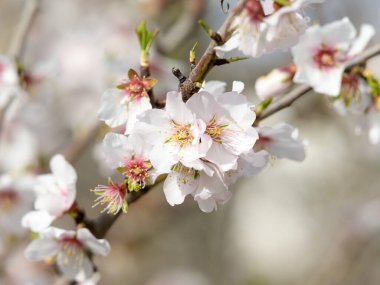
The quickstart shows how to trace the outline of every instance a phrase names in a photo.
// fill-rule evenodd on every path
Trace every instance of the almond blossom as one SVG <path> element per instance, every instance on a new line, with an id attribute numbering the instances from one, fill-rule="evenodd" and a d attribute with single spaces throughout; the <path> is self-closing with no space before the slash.
<path id="1" fill-rule="evenodd" d="M 228 171 L 234 167 L 239 155 L 252 149 L 258 137 L 256 130 L 252 126 L 255 119 L 255 113 L 251 110 L 252 104 L 249 103 L 245 96 L 235 92 L 231 92 L 220 94 L 215 96 L 205 91 L 201 92 L 191 97 L 186 104 L 193 113 L 206 124 L 205 132 L 202 136 L 204 140 L 211 141 L 211 145 L 204 158 L 218 166 L 223 171 Z"/>
<path id="2" fill-rule="evenodd" d="M 347 17 L 343 19 L 326 25 L 322 27 L 316 26 L 309 28 L 298 44 L 292 48 L 292 52 L 297 69 L 294 79 L 295 83 L 305 83 L 310 85 L 317 92 L 332 96 L 337 96 L 340 92 L 343 73 L 346 67 L 347 62 L 354 56 L 361 52 L 366 46 L 374 34 L 374 28 L 369 25 L 362 25 L 360 35 L 356 38 L 356 30 Z"/>
<path id="3" fill-rule="evenodd" d="M 299 161 L 303 161 L 306 155 L 305 152 L 305 143 L 298 138 L 298 130 L 292 126 L 285 123 L 281 123 L 274 126 L 273 128 L 269 127 L 258 127 L 257 130 L 259 134 L 259 139 L 255 145 L 255 150 L 266 150 L 272 155 L 278 158 L 286 158 L 292 160 Z"/>
<path id="4" fill-rule="evenodd" d="M 201 138 L 206 129 L 206 124 L 200 120 L 197 119 L 195 115 L 183 101 L 180 93 L 176 92 L 169 92 L 167 95 L 165 110 L 154 109 L 147 111 L 140 116 L 134 131 L 153 146 L 150 155 L 150 161 L 155 169 L 161 173 L 170 173 L 172 166 L 180 162 L 187 167 L 201 167 L 201 163 L 199 159 L 205 156 L 211 145 L 211 139 Z"/>
<path id="5" fill-rule="evenodd" d="M 37 197 L 34 204 L 35 210 L 28 213 L 22 218 L 22 225 L 36 232 L 39 232 L 47 227 L 57 218 L 61 216 L 72 207 L 76 197 L 76 187 L 77 175 L 75 170 L 65 159 L 62 155 L 55 155 L 50 161 L 51 174 L 46 174 L 40 175 L 36 178 L 36 182 L 34 189 Z"/>
<path id="6" fill-rule="evenodd" d="M 305 31 L 308 26 L 309 20 L 302 12 L 303 7 L 311 3 L 320 3 L 325 0 L 305 0 L 273 1 L 247 0 L 243 9 L 239 16 L 235 21 L 236 30 L 228 41 L 223 45 L 215 48 L 219 54 L 233 50 L 237 48 L 247 55 L 257 57 L 265 53 L 271 52 L 278 48 L 287 48 L 293 45 L 297 42 L 300 35 Z"/>
<path id="7" fill-rule="evenodd" d="M 216 166 L 209 163 L 202 162 L 203 169 L 199 170 L 187 167 L 181 164 L 180 163 L 174 166 L 172 172 L 170 172 L 165 180 L 163 188 L 167 202 L 172 206 L 182 204 L 188 195 L 192 195 L 202 211 L 207 212 L 211 212 L 216 209 L 218 204 L 224 204 L 230 199 L 231 195 Z"/>
<path id="8" fill-rule="evenodd" d="M 293 82 L 292 80 L 294 76 L 296 69 L 294 65 L 290 65 L 283 68 L 278 68 L 274 69 L 268 74 L 260 77 L 256 80 L 255 84 L 255 88 L 256 94 L 261 101 L 281 95 L 291 86 Z"/>
<path id="9" fill-rule="evenodd" d="M 152 145 L 134 133 L 128 137 L 120 134 L 112 133 L 108 133 L 105 137 L 103 143 L 103 150 L 105 154 L 106 161 L 111 168 L 117 170 L 122 173 L 126 180 L 129 191 L 138 191 L 148 185 L 153 184 L 159 173 L 152 165 L 150 161 L 150 154 L 153 147 Z"/>
<path id="10" fill-rule="evenodd" d="M 105 239 L 96 239 L 87 228 L 80 228 L 75 231 L 64 230 L 53 227 L 49 227 L 40 233 L 38 238 L 32 241 L 26 249 L 25 252 L 25 257 L 32 261 L 40 261 L 53 258 L 55 259 L 59 271 L 67 278 L 71 280 L 81 279 L 79 280 L 88 279 L 93 276 L 95 270 L 92 262 L 88 255 L 89 253 L 97 255 L 106 256 L 110 251 L 110 245 Z"/>
<path id="11" fill-rule="evenodd" d="M 115 88 L 106 90 L 102 97 L 101 107 L 98 112 L 98 116 L 100 120 L 105 121 L 105 123 L 111 127 L 115 127 L 123 125 L 126 125 L 126 132 L 127 134 L 131 133 L 136 120 L 136 116 L 147 110 L 152 108 L 148 93 L 156 83 L 156 80 L 149 78 L 140 78 L 138 74 L 134 70 L 130 69 L 128 75 L 129 80 L 124 81 Z"/>

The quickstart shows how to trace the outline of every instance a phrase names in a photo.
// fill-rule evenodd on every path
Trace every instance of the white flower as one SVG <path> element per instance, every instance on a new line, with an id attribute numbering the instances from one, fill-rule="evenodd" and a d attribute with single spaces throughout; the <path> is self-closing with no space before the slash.
<path id="1" fill-rule="evenodd" d="M 238 48 L 246 55 L 256 57 L 274 50 L 278 48 L 284 49 L 295 44 L 298 40 L 299 36 L 304 32 L 308 25 L 309 19 L 303 15 L 302 8 L 306 5 L 312 3 L 320 3 L 325 0 L 289 0 L 287 5 L 280 5 L 271 1 L 262 2 L 258 0 L 248 0 L 240 16 L 236 18 L 235 23 L 237 28 L 229 40 L 223 45 L 215 48 L 218 54 L 221 54 L 232 50 Z M 276 9 L 272 9 L 275 5 Z"/>
<path id="2" fill-rule="evenodd" d="M 129 191 L 138 191 L 148 185 L 152 185 L 159 174 L 155 168 L 153 168 L 149 159 L 152 148 L 152 145 L 145 141 L 135 134 L 129 136 L 113 133 L 108 133 L 105 137 L 103 143 L 103 148 L 108 165 L 113 169 L 116 169 L 122 173 L 127 180 Z"/>
<path id="3" fill-rule="evenodd" d="M 293 84 L 292 79 L 294 75 L 295 71 L 295 65 L 291 65 L 284 68 L 278 68 L 274 69 L 268 74 L 260 77 L 256 80 L 255 85 L 256 96 L 257 95 L 261 101 L 281 95 Z"/>
<path id="4" fill-rule="evenodd" d="M 150 161 L 155 169 L 161 173 L 169 173 L 172 166 L 179 162 L 188 167 L 196 167 L 200 165 L 200 158 L 204 157 L 211 144 L 211 140 L 200 140 L 206 129 L 206 125 L 195 116 L 182 100 L 180 92 L 169 92 L 167 95 L 165 111 L 157 109 L 149 110 L 144 113 L 139 117 L 134 130 L 136 134 L 140 134 L 143 139 L 153 145 L 150 155 Z"/>
<path id="5" fill-rule="evenodd" d="M 268 127 L 258 127 L 259 139 L 256 144 L 255 147 L 256 150 L 261 150 L 263 149 L 267 151 L 272 155 L 278 158 L 286 158 L 297 161 L 303 161 L 306 155 L 305 152 L 305 145 L 303 141 L 298 138 L 298 130 L 292 126 L 284 123 L 280 123 L 272 128 Z"/>
<path id="6" fill-rule="evenodd" d="M 76 231 L 69 231 L 51 227 L 49 227 L 39 234 L 38 239 L 33 240 L 25 250 L 25 254 L 26 258 L 32 261 L 40 261 L 51 258 L 55 258 L 58 268 L 65 277 L 71 280 L 90 278 L 94 272 L 94 266 L 88 255 L 88 252 L 98 255 L 107 256 L 110 250 L 110 245 L 105 239 L 96 239 L 87 228 L 81 228 Z"/>
<path id="7" fill-rule="evenodd" d="M 213 95 L 205 91 L 201 91 L 190 98 L 186 104 L 193 113 L 206 124 L 206 128 L 202 138 L 207 141 L 211 140 L 211 146 L 204 158 L 218 166 L 221 171 L 227 171 L 232 169 L 235 165 L 239 155 L 252 149 L 258 137 L 256 130 L 252 126 L 255 119 L 255 113 L 251 110 L 252 105 L 248 101 L 245 96 L 235 92 L 230 92 L 217 95 Z"/>
<path id="8" fill-rule="evenodd" d="M 74 202 L 76 197 L 76 187 L 77 175 L 74 168 L 68 163 L 62 155 L 56 155 L 51 159 L 50 164 L 51 174 L 38 175 L 34 189 L 37 197 L 35 201 L 35 207 L 36 211 L 33 211 L 25 215 L 22 221 L 23 226 L 29 228 L 34 231 L 38 232 L 49 226 L 56 218 L 61 216 L 68 210 L 70 209 Z"/>
<path id="9" fill-rule="evenodd" d="M 217 168 L 210 163 L 202 163 L 203 170 L 198 170 L 186 167 L 180 163 L 174 166 L 172 172 L 170 172 L 164 183 L 164 190 L 165 196 L 168 202 L 171 206 L 182 204 L 187 196 L 191 194 L 198 203 L 201 210 L 205 212 L 210 212 L 217 209 L 217 204 L 223 204 L 230 199 L 231 195 L 227 187 L 222 179 L 222 177 Z"/>
<path id="10" fill-rule="evenodd" d="M 292 52 L 297 69 L 294 79 L 295 83 L 305 83 L 310 85 L 317 92 L 332 96 L 337 96 L 340 92 L 342 77 L 344 71 L 348 60 L 363 50 L 375 32 L 372 26 L 366 25 L 362 26 L 360 35 L 356 40 L 356 31 L 354 27 L 348 19 L 348 18 L 328 24 L 323 27 L 316 26 L 309 28 L 298 44 L 292 48 Z"/>
<path id="11" fill-rule="evenodd" d="M 148 91 L 150 91 L 156 83 L 156 80 L 147 78 L 140 78 L 136 72 L 131 69 L 128 73 L 129 80 L 121 84 L 116 88 L 106 90 L 102 97 L 102 101 L 101 106 L 98 112 L 98 116 L 100 120 L 105 121 L 105 123 L 111 127 L 121 126 L 126 124 L 126 132 L 127 134 L 131 133 L 136 120 L 136 116 L 147 110 L 152 108 L 148 94 Z"/>
<path id="12" fill-rule="evenodd" d="M 32 210 L 34 197 L 31 186 L 33 182 L 33 176 L 27 175 L 22 175 L 17 177 L 13 177 L 7 173 L 0 176 L 0 229 L 1 235 L 9 233 L 19 235 L 23 234 L 26 230 L 21 225 L 21 219 L 26 213 Z"/>
<path id="13" fill-rule="evenodd" d="M 19 83 L 19 79 L 16 66 L 14 62 L 8 57 L 4 55 L 0 55 L 0 110 L 2 110 L 20 91 Z"/>

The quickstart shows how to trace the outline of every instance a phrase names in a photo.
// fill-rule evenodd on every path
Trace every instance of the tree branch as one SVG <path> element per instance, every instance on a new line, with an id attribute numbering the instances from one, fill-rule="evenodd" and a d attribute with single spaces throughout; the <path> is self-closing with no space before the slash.
<path id="1" fill-rule="evenodd" d="M 200 59 L 196 65 L 192 70 L 187 80 L 182 84 L 180 84 L 180 88 L 184 101 L 186 101 L 195 93 L 200 90 L 196 83 L 202 83 L 208 73 L 215 65 L 217 58 L 214 48 L 219 45 L 216 41 L 212 40 L 203 55 Z M 242 1 L 236 6 L 231 10 L 230 14 L 227 18 L 224 23 L 218 31 L 217 34 L 221 36 L 221 43 L 225 43 L 228 39 L 230 32 L 231 26 L 235 18 L 242 10 L 246 1 Z"/>
<path id="2" fill-rule="evenodd" d="M 267 108 L 263 110 L 256 120 L 258 122 L 287 107 L 299 98 L 311 90 L 312 88 L 306 85 L 300 85 L 286 95 L 281 99 L 273 103 Z M 114 215 L 103 213 L 93 220 L 84 221 L 86 225 L 93 234 L 98 238 L 103 238 L 121 214 L 121 211 L 118 214 Z M 215 42 L 212 42 L 191 74 L 189 79 L 193 82 L 199 82 L 198 78 L 203 80 L 207 73 L 213 66 L 213 62 L 216 58 L 214 48 L 216 46 Z M 380 44 L 377 44 L 356 57 L 348 63 L 347 68 L 358 65 L 379 54 L 380 54 Z M 157 179 L 155 184 L 147 187 L 137 192 L 129 193 L 126 198 L 129 205 L 135 202 L 150 191 L 156 186 L 160 184 L 166 177 L 166 175 L 162 175 Z M 225 37 L 229 26 L 238 10 L 234 10 L 220 30 L 219 33 Z"/>
<path id="3" fill-rule="evenodd" d="M 292 105 L 296 100 L 312 90 L 311 86 L 305 85 L 300 85 L 276 101 L 271 104 L 257 116 L 255 123 L 257 123 L 277 112 Z M 380 44 L 376 44 L 365 51 L 351 60 L 347 65 L 347 69 L 361 64 L 373 57 L 380 54 Z"/>
<path id="4" fill-rule="evenodd" d="M 13 37 L 12 37 L 8 52 L 9 56 L 17 60 L 21 55 L 25 44 L 25 40 L 30 29 L 32 21 L 34 20 L 39 4 L 38 0 L 27 0 L 22 13 L 20 21 L 17 27 Z"/>

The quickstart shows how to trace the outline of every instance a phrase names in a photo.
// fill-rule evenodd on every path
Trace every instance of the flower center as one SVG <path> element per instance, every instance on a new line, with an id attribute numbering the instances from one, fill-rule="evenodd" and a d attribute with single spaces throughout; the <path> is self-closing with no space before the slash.
<path id="1" fill-rule="evenodd" d="M 59 241 L 60 247 L 61 247 L 61 251 L 65 253 L 68 256 L 73 256 L 80 255 L 77 257 L 79 257 L 84 254 L 83 251 L 83 246 L 81 242 L 74 237 L 64 237 L 63 239 Z M 69 262 L 69 260 L 65 261 L 63 262 Z"/>
<path id="2" fill-rule="evenodd" d="M 216 118 L 216 114 L 214 114 L 212 118 L 208 123 L 206 128 L 206 132 L 212 139 L 214 141 L 218 143 L 222 143 L 222 139 L 221 137 L 223 130 L 229 125 L 224 124 L 224 125 L 217 122 Z"/>
<path id="3" fill-rule="evenodd" d="M 126 95 L 132 98 L 130 99 L 133 100 L 139 99 L 143 97 L 147 97 L 148 95 L 146 91 L 145 87 L 142 81 L 138 79 L 132 79 L 125 84 L 125 95 Z"/>
<path id="4" fill-rule="evenodd" d="M 335 66 L 339 63 L 339 61 L 337 57 L 338 50 L 327 46 L 326 45 L 322 45 L 322 47 L 318 49 L 315 53 L 313 57 L 314 62 L 316 63 L 319 69 L 327 69 L 331 68 Z"/>
<path id="5" fill-rule="evenodd" d="M 194 139 L 194 138 L 191 131 L 191 125 L 189 124 L 185 125 L 181 125 L 173 121 L 172 122 L 172 130 L 173 134 L 172 135 L 165 143 L 169 142 L 173 142 L 177 144 L 180 148 L 184 148 L 183 147 L 191 144 Z"/>
<path id="6" fill-rule="evenodd" d="M 342 86 L 340 95 L 344 102 L 346 106 L 350 105 L 352 99 L 353 99 L 357 102 L 361 101 L 360 100 L 359 84 L 359 80 L 357 75 L 350 73 L 344 73 L 342 79 Z"/>
<path id="7" fill-rule="evenodd" d="M 132 160 L 128 161 L 125 165 L 124 175 L 126 175 L 129 179 L 134 181 L 140 184 L 140 186 L 144 187 L 146 179 L 150 176 L 148 172 L 152 167 L 151 163 L 148 161 L 144 161 L 144 159 L 140 158 L 133 158 Z"/>
<path id="8" fill-rule="evenodd" d="M 265 16 L 264 11 L 260 2 L 260 0 L 248 0 L 245 5 L 245 10 L 249 16 L 250 20 L 255 23 L 261 22 Z"/>

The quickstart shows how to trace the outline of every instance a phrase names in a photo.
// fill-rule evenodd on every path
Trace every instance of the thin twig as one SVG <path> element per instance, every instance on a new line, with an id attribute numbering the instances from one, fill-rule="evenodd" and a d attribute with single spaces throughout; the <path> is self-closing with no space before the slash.
<path id="1" fill-rule="evenodd" d="M 23 49 L 25 45 L 25 41 L 31 26 L 31 24 L 34 19 L 38 9 L 39 4 L 39 0 L 27 0 L 22 13 L 20 21 L 12 38 L 11 41 L 8 52 L 9 56 L 15 59 L 17 59 L 22 55 Z"/>
<path id="2" fill-rule="evenodd" d="M 72 163 L 77 159 L 79 158 L 79 154 L 83 152 L 88 146 L 96 137 L 99 132 L 100 126 L 101 128 L 101 124 L 100 122 L 96 122 L 85 132 L 78 135 L 73 138 L 69 145 L 63 153 L 64 156 L 68 162 Z"/>
<path id="3" fill-rule="evenodd" d="M 258 116 L 255 123 L 261 121 L 275 113 L 283 109 L 292 105 L 296 100 L 312 90 L 311 86 L 305 85 L 300 85 L 288 93 L 278 100 L 269 105 L 266 109 L 261 112 Z M 364 62 L 373 57 L 380 54 L 380 44 L 376 44 L 359 55 L 354 58 L 348 63 L 347 68 L 350 68 L 354 66 L 359 65 Z"/>

